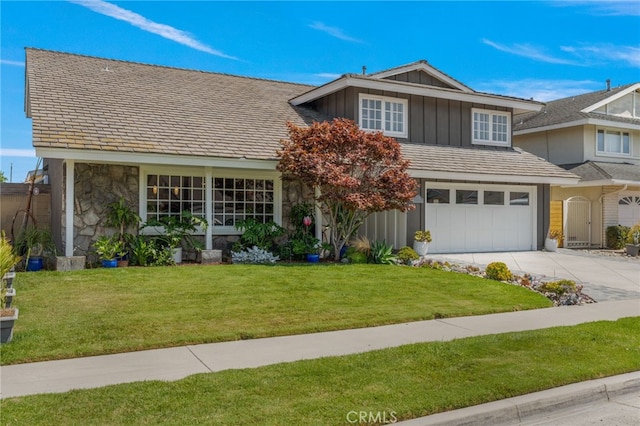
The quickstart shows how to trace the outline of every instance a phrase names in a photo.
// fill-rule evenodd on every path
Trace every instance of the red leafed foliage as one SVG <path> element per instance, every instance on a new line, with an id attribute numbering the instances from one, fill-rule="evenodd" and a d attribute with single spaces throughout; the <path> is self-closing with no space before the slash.
<path id="1" fill-rule="evenodd" d="M 413 208 L 412 199 L 416 194 L 417 184 L 406 171 L 410 163 L 402 157 L 399 143 L 395 139 L 384 136 L 381 132 L 366 132 L 360 129 L 353 120 L 337 118 L 330 122 L 315 122 L 309 127 L 301 127 L 288 123 L 289 139 L 281 141 L 282 149 L 277 152 L 280 159 L 277 169 L 283 173 L 283 177 L 297 179 L 311 187 L 320 190 L 317 200 L 330 227 L 339 234 L 331 236 L 334 249 L 339 251 L 344 243 L 370 213 L 395 209 L 405 211 Z"/>

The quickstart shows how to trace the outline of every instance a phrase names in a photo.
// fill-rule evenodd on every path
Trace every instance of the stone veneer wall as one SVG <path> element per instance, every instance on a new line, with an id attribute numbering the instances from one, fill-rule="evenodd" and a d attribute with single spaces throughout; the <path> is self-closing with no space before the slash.
<path id="1" fill-rule="evenodd" d="M 90 255 L 93 251 L 92 246 L 93 242 L 103 235 L 112 235 L 116 230 L 109 228 L 105 228 L 107 205 L 124 197 L 129 206 L 135 211 L 139 211 L 139 168 L 131 166 L 79 163 L 75 164 L 75 197 L 74 204 L 75 208 L 74 223 L 75 255 Z M 313 198 L 312 192 L 299 181 L 292 181 L 284 180 L 282 194 L 282 212 L 283 226 L 288 229 L 293 229 L 289 219 L 292 206 L 299 203 L 310 202 Z M 233 244 L 239 239 L 239 235 L 213 235 L 213 249 L 223 250 L 224 254 L 228 255 Z M 62 214 L 62 236 L 65 231 L 64 214 Z M 65 210 L 64 189 L 63 190 L 62 210 Z M 96 260 L 95 256 L 89 256 L 87 260 Z"/>
<path id="2" fill-rule="evenodd" d="M 139 183 L 139 168 L 131 166 L 79 163 L 75 164 L 74 237 L 74 255 L 89 255 L 93 252 L 92 243 L 102 236 L 115 234 L 116 230 L 111 228 L 105 228 L 105 224 L 108 205 L 124 197 L 128 205 L 135 211 L 139 211 L 138 191 Z M 62 236 L 65 232 L 65 199 L 66 189 L 63 189 L 62 211 Z M 96 260 L 95 256 L 88 256 L 87 261 Z"/>

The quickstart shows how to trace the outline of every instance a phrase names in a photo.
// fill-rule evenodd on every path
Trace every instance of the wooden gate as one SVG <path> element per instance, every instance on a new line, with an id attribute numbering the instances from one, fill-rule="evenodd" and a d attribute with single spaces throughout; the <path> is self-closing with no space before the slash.
<path id="1" fill-rule="evenodd" d="M 572 248 L 589 247 L 591 238 L 591 202 L 583 197 L 572 197 L 564 201 L 564 218 L 563 222 L 565 240 L 563 245 L 568 248 Z"/>

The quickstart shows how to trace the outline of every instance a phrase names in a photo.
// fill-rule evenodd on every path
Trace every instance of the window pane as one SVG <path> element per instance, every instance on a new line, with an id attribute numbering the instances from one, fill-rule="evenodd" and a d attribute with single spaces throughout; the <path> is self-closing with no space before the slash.
<path id="1" fill-rule="evenodd" d="M 622 153 L 627 154 L 631 153 L 630 152 L 630 143 L 629 134 L 627 133 L 623 133 L 622 138 Z"/>
<path id="2" fill-rule="evenodd" d="M 625 96 L 612 102 L 608 106 L 608 111 L 610 115 L 614 115 L 626 117 L 632 117 L 632 112 L 633 94 L 629 94 Z"/>
<path id="3" fill-rule="evenodd" d="M 474 130 L 474 140 L 489 140 L 489 115 L 484 113 L 474 112 L 474 124 L 473 122 Z"/>
<path id="4" fill-rule="evenodd" d="M 605 152 L 612 153 L 621 153 L 621 136 L 619 132 L 607 131 L 605 133 Z"/>
<path id="5" fill-rule="evenodd" d="M 450 190 L 446 189 L 427 189 L 427 203 L 439 204 L 450 204 Z"/>
<path id="6" fill-rule="evenodd" d="M 494 115 L 492 120 L 493 124 L 492 129 L 492 140 L 496 142 L 507 142 L 507 117 L 503 115 Z"/>
<path id="7" fill-rule="evenodd" d="M 597 133 L 597 148 L 598 152 L 604 152 L 604 131 L 602 130 L 598 130 Z"/>
<path id="8" fill-rule="evenodd" d="M 529 193 L 527 192 L 511 192 L 510 195 L 510 205 L 528 206 L 529 204 Z"/>
<path id="9" fill-rule="evenodd" d="M 484 204 L 487 205 L 504 205 L 504 192 L 500 191 L 484 191 Z"/>
<path id="10" fill-rule="evenodd" d="M 471 190 L 456 190 L 456 204 L 478 204 L 478 192 Z"/>

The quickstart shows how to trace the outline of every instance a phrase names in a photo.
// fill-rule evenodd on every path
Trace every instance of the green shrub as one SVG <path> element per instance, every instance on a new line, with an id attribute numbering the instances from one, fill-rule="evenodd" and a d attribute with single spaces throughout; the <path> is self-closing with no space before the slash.
<path id="1" fill-rule="evenodd" d="M 560 296 L 568 292 L 576 292 L 576 284 L 573 280 L 565 280 L 543 283 L 538 287 L 538 291 L 543 292 L 547 292 L 554 293 Z"/>
<path id="2" fill-rule="evenodd" d="M 620 249 L 624 248 L 627 237 L 630 231 L 630 227 L 619 225 L 607 227 L 606 236 L 607 248 L 614 249 Z"/>
<path id="3" fill-rule="evenodd" d="M 368 257 L 366 254 L 359 251 L 353 247 L 349 247 L 346 251 L 345 253 L 345 257 L 349 260 L 350 263 L 357 264 L 367 263 L 368 259 Z"/>
<path id="4" fill-rule="evenodd" d="M 243 233 L 240 239 L 240 243 L 244 249 L 255 246 L 268 251 L 273 251 L 277 245 L 276 240 L 281 236 L 285 235 L 286 231 L 284 228 L 272 221 L 265 223 L 260 222 L 254 218 L 250 217 L 236 222 L 235 227 Z"/>
<path id="5" fill-rule="evenodd" d="M 395 264 L 397 261 L 397 256 L 393 252 L 393 245 L 387 245 L 385 241 L 376 241 L 371 244 L 371 251 L 369 259 L 371 263 L 376 264 Z"/>
<path id="6" fill-rule="evenodd" d="M 411 261 L 419 259 L 419 255 L 417 254 L 415 250 L 408 246 L 404 246 L 399 250 L 397 254 L 397 258 L 403 263 L 408 265 Z"/>
<path id="7" fill-rule="evenodd" d="M 501 262 L 494 262 L 487 265 L 485 272 L 488 279 L 500 281 L 508 281 L 512 278 L 512 274 L 505 263 Z"/>
<path id="8" fill-rule="evenodd" d="M 640 241 L 640 222 L 633 225 L 628 232 L 626 242 L 629 244 L 638 244 Z"/>

